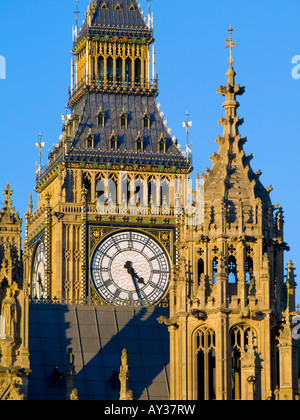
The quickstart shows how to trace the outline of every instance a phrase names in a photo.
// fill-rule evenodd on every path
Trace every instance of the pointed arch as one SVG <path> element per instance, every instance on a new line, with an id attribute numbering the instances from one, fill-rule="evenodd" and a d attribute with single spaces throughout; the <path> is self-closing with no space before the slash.
<path id="1" fill-rule="evenodd" d="M 194 333 L 194 340 L 196 363 L 195 362 L 196 370 L 196 394 L 198 400 L 214 400 L 216 397 L 216 335 L 214 329 L 205 325 L 197 329 Z"/>

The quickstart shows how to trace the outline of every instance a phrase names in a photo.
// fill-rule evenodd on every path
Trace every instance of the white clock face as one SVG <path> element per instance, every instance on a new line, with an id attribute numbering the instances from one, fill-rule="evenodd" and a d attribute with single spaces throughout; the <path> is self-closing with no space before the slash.
<path id="1" fill-rule="evenodd" d="M 43 242 L 40 242 L 36 250 L 33 262 L 32 270 L 31 283 L 31 294 L 32 298 L 43 299 L 41 298 L 46 298 L 45 277 L 45 248 Z"/>
<path id="2" fill-rule="evenodd" d="M 132 231 L 115 233 L 102 242 L 96 251 L 92 263 L 92 275 L 95 286 L 100 295 L 108 302 L 117 305 L 123 305 L 128 304 L 140 306 L 147 306 L 154 305 L 164 296 L 167 291 L 169 283 L 170 265 L 168 257 L 163 248 L 153 239 L 143 233 Z"/>

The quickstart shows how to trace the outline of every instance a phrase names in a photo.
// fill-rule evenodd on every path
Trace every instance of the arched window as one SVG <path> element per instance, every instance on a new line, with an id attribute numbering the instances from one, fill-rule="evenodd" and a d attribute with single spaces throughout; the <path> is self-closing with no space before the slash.
<path id="1" fill-rule="evenodd" d="M 236 259 L 235 257 L 231 255 L 228 259 L 228 283 L 231 284 L 236 284 L 237 282 L 237 268 Z"/>
<path id="2" fill-rule="evenodd" d="M 218 257 L 215 256 L 213 260 L 213 284 L 216 284 L 217 282 L 216 277 L 218 270 Z"/>
<path id="3" fill-rule="evenodd" d="M 197 386 L 198 400 L 214 400 L 216 397 L 215 386 L 216 388 L 216 377 L 215 342 L 215 334 L 214 330 L 208 327 L 202 327 L 196 334 L 197 358 Z"/>
<path id="4" fill-rule="evenodd" d="M 117 58 L 116 63 L 116 81 L 118 82 L 122 82 L 123 75 L 122 74 L 122 60 L 121 58 Z"/>
<path id="5" fill-rule="evenodd" d="M 246 265 L 245 269 L 246 273 L 246 284 L 252 284 L 253 280 L 253 261 L 251 257 L 247 257 L 246 261 Z"/>
<path id="6" fill-rule="evenodd" d="M 113 81 L 113 59 L 112 57 L 108 57 L 107 60 L 107 80 L 111 82 Z"/>
<path id="7" fill-rule="evenodd" d="M 132 80 L 132 60 L 129 58 L 127 58 L 125 64 L 125 80 L 127 88 L 129 86 Z"/>
<path id="8" fill-rule="evenodd" d="M 201 283 L 202 277 L 204 274 L 204 262 L 202 258 L 201 257 L 198 261 L 198 285 L 202 284 Z"/>
<path id="9" fill-rule="evenodd" d="M 101 55 L 98 59 L 98 75 L 101 81 L 102 79 L 103 81 L 104 75 L 104 59 Z"/>
<path id="10" fill-rule="evenodd" d="M 135 62 L 135 78 L 137 86 L 140 86 L 141 82 L 141 61 L 140 59 L 136 59 Z"/>
<path id="11" fill-rule="evenodd" d="M 250 327 L 242 324 L 237 326 L 232 329 L 231 334 L 232 364 L 232 399 L 237 400 L 241 400 L 241 360 L 242 356 L 247 350 L 248 343 L 252 340 L 256 341 L 255 335 L 253 329 Z"/>

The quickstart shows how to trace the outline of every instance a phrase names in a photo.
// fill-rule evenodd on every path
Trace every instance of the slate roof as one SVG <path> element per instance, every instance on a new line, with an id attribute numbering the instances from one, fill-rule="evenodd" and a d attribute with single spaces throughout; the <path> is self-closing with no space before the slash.
<path id="1" fill-rule="evenodd" d="M 145 308 L 137 310 L 132 308 L 116 308 L 109 306 L 73 306 L 38 304 L 30 304 L 29 318 L 29 347 L 32 373 L 29 382 L 29 400 L 64 400 L 66 391 L 64 381 L 60 388 L 54 387 L 51 378 L 55 368 L 64 376 L 66 371 L 68 349 L 72 347 L 75 358 L 75 369 L 77 374 L 74 386 L 79 390 L 79 400 L 119 400 L 119 391 L 113 389 L 113 379 L 120 371 L 122 350 L 126 348 L 128 352 L 128 360 L 131 378 L 130 383 L 130 388 L 133 392 L 135 400 L 169 400 L 169 335 L 167 327 L 158 323 L 157 318 L 161 316 L 168 316 L 168 309 L 158 308 Z"/>
<path id="2" fill-rule="evenodd" d="M 76 150 L 87 150 L 86 141 L 89 133 L 92 133 L 94 140 L 94 149 L 99 163 L 107 155 L 103 152 L 109 151 L 109 141 L 113 133 L 118 140 L 118 144 L 117 151 L 110 151 L 109 156 L 112 162 L 115 160 L 119 160 L 123 152 L 129 152 L 125 159 L 127 164 L 130 159 L 137 163 L 141 163 L 144 159 L 146 163 L 159 162 L 168 166 L 175 166 L 189 168 L 189 165 L 184 157 L 172 139 L 164 123 L 153 96 L 111 94 L 91 93 L 74 108 L 74 112 L 79 114 L 82 111 L 82 117 L 78 128 L 71 146 L 70 155 Z M 166 153 L 158 153 L 158 145 L 161 134 L 166 141 Z M 143 140 L 143 151 L 135 154 L 136 148 L 135 142 L 139 134 Z M 146 111 L 150 118 L 150 129 L 143 129 L 142 121 Z M 121 128 L 120 121 L 120 117 L 124 110 L 128 119 L 127 128 Z M 98 125 L 97 116 L 101 108 L 105 121 L 104 127 Z"/>
<path id="3" fill-rule="evenodd" d="M 141 12 L 138 6 L 137 0 L 99 0 L 95 2 L 95 12 L 92 19 L 92 25 L 88 27 L 86 19 L 75 42 L 76 45 L 83 37 L 91 35 L 98 35 L 102 36 L 106 35 L 110 36 L 133 36 L 145 38 L 148 40 L 152 40 L 152 30 L 149 29 L 145 22 Z M 121 6 L 120 10 L 116 9 L 117 4 Z M 107 8 L 101 8 L 105 2 Z M 134 6 L 134 10 L 129 10 L 132 5 Z"/>

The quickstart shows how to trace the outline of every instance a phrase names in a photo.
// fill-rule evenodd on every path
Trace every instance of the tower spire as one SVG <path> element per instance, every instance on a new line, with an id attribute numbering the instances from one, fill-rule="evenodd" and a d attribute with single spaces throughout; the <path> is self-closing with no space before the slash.
<path id="1" fill-rule="evenodd" d="M 234 61 L 232 55 L 232 49 L 238 45 L 237 43 L 232 40 L 232 32 L 233 30 L 230 24 L 229 32 L 230 34 L 230 39 L 225 39 L 225 48 L 230 48 L 229 68 L 226 74 L 227 78 L 227 86 L 220 86 L 217 91 L 218 95 L 223 95 L 226 99 L 223 105 L 225 112 L 225 118 L 221 118 L 219 122 L 224 128 L 223 137 L 229 136 L 234 139 L 239 134 L 238 130 L 238 126 L 243 123 L 243 119 L 239 119 L 236 112 L 240 105 L 236 100 L 236 95 L 243 95 L 245 91 L 245 88 L 235 84 L 235 78 L 236 74 L 234 70 L 232 65 Z"/>

